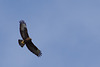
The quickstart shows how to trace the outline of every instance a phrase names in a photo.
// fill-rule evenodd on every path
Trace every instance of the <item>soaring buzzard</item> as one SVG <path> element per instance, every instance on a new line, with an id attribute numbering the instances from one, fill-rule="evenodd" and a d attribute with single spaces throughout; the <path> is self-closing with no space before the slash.
<path id="1" fill-rule="evenodd" d="M 26 43 L 27 48 L 33 53 L 39 57 L 42 55 L 41 51 L 32 43 L 32 39 L 29 37 L 26 25 L 26 23 L 22 20 L 18 22 L 20 22 L 20 33 L 23 40 L 19 39 L 18 42 L 21 47 L 23 47 Z"/>

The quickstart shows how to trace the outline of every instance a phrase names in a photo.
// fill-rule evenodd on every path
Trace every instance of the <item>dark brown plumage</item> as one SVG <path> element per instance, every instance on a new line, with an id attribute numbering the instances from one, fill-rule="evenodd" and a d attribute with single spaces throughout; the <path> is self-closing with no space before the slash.
<path id="1" fill-rule="evenodd" d="M 23 47 L 26 43 L 27 48 L 33 53 L 38 56 L 38 57 L 42 55 L 41 51 L 32 43 L 32 39 L 29 37 L 27 29 L 26 24 L 22 19 L 20 22 L 20 33 L 23 40 L 19 39 L 18 41 L 20 46 Z"/>

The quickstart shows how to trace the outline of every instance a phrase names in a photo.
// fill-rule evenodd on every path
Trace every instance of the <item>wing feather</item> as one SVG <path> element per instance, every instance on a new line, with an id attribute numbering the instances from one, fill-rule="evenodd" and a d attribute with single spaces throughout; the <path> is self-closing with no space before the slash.
<path id="1" fill-rule="evenodd" d="M 26 42 L 26 45 L 29 50 L 33 53 L 39 57 L 42 55 L 41 51 L 33 44 L 31 40 L 30 40 Z"/>
<path id="2" fill-rule="evenodd" d="M 22 19 L 20 22 L 20 33 L 24 41 L 26 38 L 30 38 L 29 37 L 27 29 L 26 24 Z"/>

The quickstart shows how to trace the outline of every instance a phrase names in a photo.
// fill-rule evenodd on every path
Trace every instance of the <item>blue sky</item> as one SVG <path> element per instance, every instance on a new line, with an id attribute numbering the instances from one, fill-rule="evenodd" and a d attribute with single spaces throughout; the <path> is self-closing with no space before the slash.
<path id="1" fill-rule="evenodd" d="M 100 0 L 0 0 L 0 47 L 0 67 L 46 67 L 100 67 Z M 25 46 L 22 48 L 20 47 L 18 43 L 18 39 L 22 39 L 21 38 L 19 31 L 19 21 L 24 19 L 27 25 L 29 34 L 32 39 L 33 43 L 42 51 L 43 55 L 39 58 L 33 54 L 28 50 L 26 46 Z"/>

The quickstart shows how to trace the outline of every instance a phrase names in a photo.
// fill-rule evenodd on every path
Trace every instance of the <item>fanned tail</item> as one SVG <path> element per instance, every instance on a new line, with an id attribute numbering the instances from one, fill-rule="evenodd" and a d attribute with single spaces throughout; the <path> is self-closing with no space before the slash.
<path id="1" fill-rule="evenodd" d="M 20 40 L 19 38 L 18 42 L 21 47 L 23 47 L 25 44 L 24 40 Z"/>

